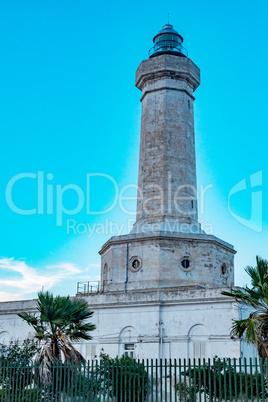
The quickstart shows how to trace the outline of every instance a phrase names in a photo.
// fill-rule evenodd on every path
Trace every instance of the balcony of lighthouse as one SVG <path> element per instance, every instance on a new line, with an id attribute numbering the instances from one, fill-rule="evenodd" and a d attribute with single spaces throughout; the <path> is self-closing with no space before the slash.
<path id="1" fill-rule="evenodd" d="M 76 296 L 82 296 L 88 295 L 95 294 L 99 293 L 100 289 L 100 282 L 98 281 L 89 281 L 85 282 L 78 282 L 77 285 L 77 291 Z"/>

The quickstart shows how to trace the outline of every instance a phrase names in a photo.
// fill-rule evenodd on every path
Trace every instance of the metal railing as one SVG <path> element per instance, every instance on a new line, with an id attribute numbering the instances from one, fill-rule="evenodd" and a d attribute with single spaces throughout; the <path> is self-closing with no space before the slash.
<path id="1" fill-rule="evenodd" d="M 131 401 L 144 402 L 164 401 L 168 402 L 235 401 L 250 401 L 254 402 L 267 401 L 267 370 L 268 360 L 259 362 L 255 359 L 247 361 L 243 359 L 233 360 L 228 359 L 224 360 L 215 359 L 206 361 L 195 360 L 191 361 L 181 360 L 137 360 L 127 357 L 112 359 L 106 357 L 99 360 L 76 365 L 63 363 L 47 364 L 31 364 L 3 362 L 0 365 L 0 401 L 85 401 L 96 402 L 100 401 L 113 402 Z"/>
<path id="2" fill-rule="evenodd" d="M 91 294 L 98 293 L 100 289 L 99 282 L 100 281 L 90 281 L 86 282 L 78 282 L 77 285 L 77 295 L 86 294 Z"/>

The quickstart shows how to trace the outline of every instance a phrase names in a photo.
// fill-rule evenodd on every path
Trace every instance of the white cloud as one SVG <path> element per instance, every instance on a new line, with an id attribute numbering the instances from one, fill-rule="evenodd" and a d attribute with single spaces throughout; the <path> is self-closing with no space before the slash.
<path id="1" fill-rule="evenodd" d="M 16 293 L 12 293 L 4 292 L 0 291 L 0 302 L 7 301 L 11 301 L 9 300 L 16 301 L 21 300 L 21 294 Z"/>
<path id="2" fill-rule="evenodd" d="M 28 266 L 23 260 L 16 260 L 13 258 L 2 258 L 0 261 L 0 301 L 17 300 L 28 298 L 31 293 L 36 298 L 36 293 L 42 289 L 47 290 L 67 279 L 76 279 L 77 275 L 81 274 L 84 270 L 79 268 L 74 264 L 64 262 L 44 267 L 41 273 L 39 269 Z"/>

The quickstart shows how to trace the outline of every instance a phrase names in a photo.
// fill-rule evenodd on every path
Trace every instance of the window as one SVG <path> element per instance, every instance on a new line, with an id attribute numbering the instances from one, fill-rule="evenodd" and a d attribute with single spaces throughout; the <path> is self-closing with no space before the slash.
<path id="1" fill-rule="evenodd" d="M 124 347 L 124 356 L 127 356 L 133 358 L 134 356 L 134 344 L 125 344 Z"/>
<path id="2" fill-rule="evenodd" d="M 222 275 L 226 275 L 227 273 L 227 267 L 225 263 L 223 265 L 222 263 L 221 269 Z"/>
<path id="3" fill-rule="evenodd" d="M 140 257 L 136 256 L 134 256 L 130 258 L 129 263 L 129 267 L 132 272 L 137 272 L 141 269 L 142 265 L 142 261 Z"/>
<path id="4" fill-rule="evenodd" d="M 190 267 L 190 263 L 189 259 L 186 259 L 186 258 L 182 260 L 181 263 L 181 264 L 184 269 L 188 269 Z"/>
<path id="5" fill-rule="evenodd" d="M 139 269 L 140 265 L 140 261 L 136 259 L 134 261 L 133 259 L 132 266 L 134 269 Z"/>
<path id="6" fill-rule="evenodd" d="M 191 271 L 194 267 L 194 263 L 192 259 L 187 253 L 186 255 L 181 258 L 179 264 L 179 266 L 181 270 L 187 273 Z"/>
<path id="7" fill-rule="evenodd" d="M 195 359 L 202 359 L 206 357 L 206 343 L 204 342 L 193 342 L 193 355 Z"/>

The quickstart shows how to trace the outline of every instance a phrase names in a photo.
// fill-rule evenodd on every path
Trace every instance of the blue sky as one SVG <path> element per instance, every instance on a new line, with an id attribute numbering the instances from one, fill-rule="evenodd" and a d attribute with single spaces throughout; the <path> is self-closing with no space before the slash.
<path id="1" fill-rule="evenodd" d="M 234 245 L 237 252 L 235 259 L 235 284 L 243 285 L 248 281 L 243 267 L 254 264 L 256 254 L 268 258 L 267 245 L 267 120 L 267 23 L 268 7 L 265 1 L 248 2 L 182 1 L 130 1 L 126 2 L 50 1 L 43 2 L 2 0 L 0 4 L 0 111 L 1 156 L 0 161 L 0 300 L 32 298 L 43 288 L 61 294 L 75 294 L 77 281 L 98 280 L 100 260 L 98 251 L 112 233 L 107 229 L 105 233 L 100 233 L 101 224 L 117 223 L 122 233 L 128 233 L 127 223 L 135 216 L 123 213 L 118 205 L 106 214 L 88 214 L 85 207 L 80 212 L 63 217 L 62 226 L 57 225 L 56 202 L 65 185 L 77 185 L 86 194 L 86 174 L 99 173 L 112 176 L 121 191 L 127 184 L 137 184 L 141 103 L 139 90 L 134 85 L 136 69 L 141 61 L 147 57 L 154 36 L 166 22 L 170 12 L 170 21 L 183 37 L 189 56 L 201 68 L 201 85 L 196 92 L 195 115 L 198 186 L 210 186 L 205 201 L 205 209 L 200 216 L 201 222 L 212 224 L 214 234 Z M 6 188 L 14 176 L 25 173 L 44 175 L 44 196 L 53 191 L 54 213 L 47 211 L 45 200 L 43 213 L 22 216 L 12 210 L 5 199 Z M 114 186 L 110 180 L 96 176 L 92 178 L 89 198 L 91 211 L 99 211 L 109 207 L 114 200 Z M 32 209 L 37 207 L 37 180 L 33 176 L 15 182 L 12 194 L 14 204 L 23 209 Z M 74 209 L 78 201 L 74 191 L 66 191 L 62 198 L 66 209 Z M 80 234 L 67 228 L 67 219 L 73 219 L 80 229 L 89 228 L 86 234 Z M 228 195 L 239 181 L 241 189 L 232 195 L 228 209 Z M 136 203 L 129 202 L 124 205 L 133 212 Z M 252 177 L 254 188 L 250 189 L 250 177 L 257 172 L 262 172 Z M 133 188 L 127 194 L 134 196 Z"/>

